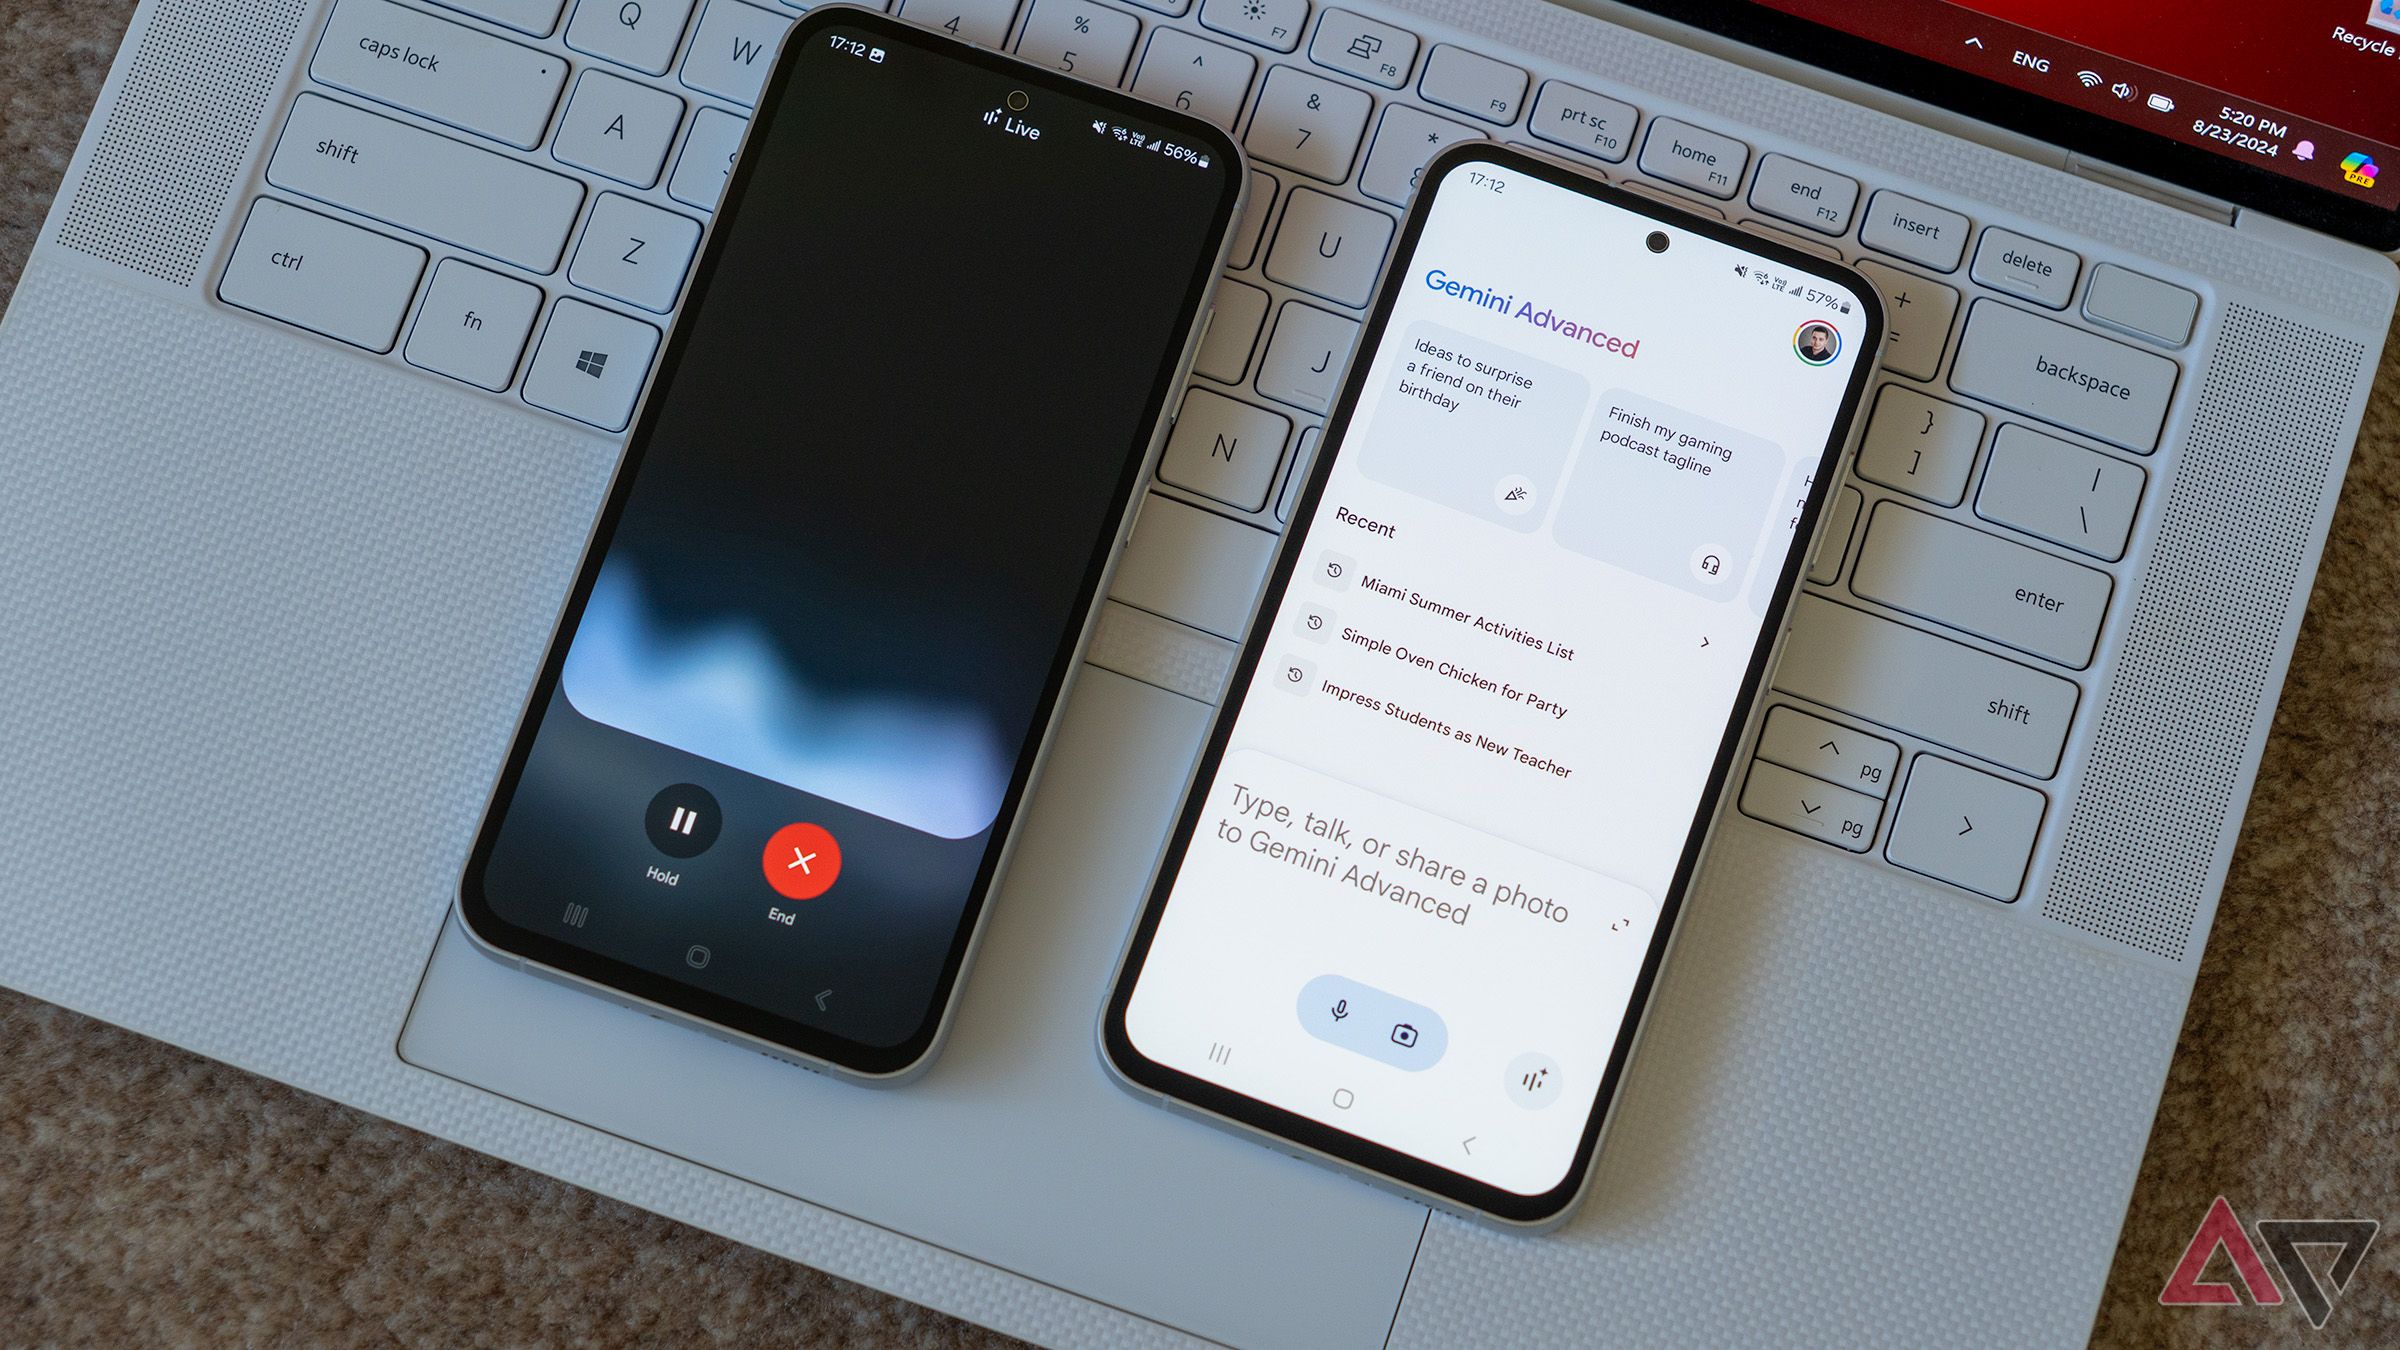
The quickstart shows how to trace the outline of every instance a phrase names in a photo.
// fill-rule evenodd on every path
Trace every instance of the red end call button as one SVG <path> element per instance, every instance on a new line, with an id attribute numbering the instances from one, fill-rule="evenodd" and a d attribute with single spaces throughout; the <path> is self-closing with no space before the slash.
<path id="1" fill-rule="evenodd" d="M 769 884 L 781 895 L 791 900 L 808 900 L 820 896 L 833 885 L 841 869 L 840 845 L 828 831 L 814 823 L 787 824 L 770 838 L 762 856 L 762 869 Z"/>

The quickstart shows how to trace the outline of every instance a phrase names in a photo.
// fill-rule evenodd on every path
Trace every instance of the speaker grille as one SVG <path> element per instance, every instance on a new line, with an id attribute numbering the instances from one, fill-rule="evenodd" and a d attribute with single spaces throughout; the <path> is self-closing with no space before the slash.
<path id="1" fill-rule="evenodd" d="M 2050 918 L 2173 961 L 2185 960 L 2257 721 L 2272 709 L 2268 694 L 2290 605 L 2301 599 L 2302 570 L 2332 468 L 2345 447 L 2346 416 L 2366 354 L 2362 345 L 2254 309 L 2230 306 L 2139 589 L 2119 664 L 2099 715 L 2096 744 L 2068 819 L 2061 858 L 2041 907 Z"/>
<path id="2" fill-rule="evenodd" d="M 306 0 L 158 0 L 151 14 L 57 237 L 60 244 L 179 285 L 190 285 L 209 250 L 228 197 L 245 172 L 260 121 L 276 98 L 288 53 L 309 10 Z"/>

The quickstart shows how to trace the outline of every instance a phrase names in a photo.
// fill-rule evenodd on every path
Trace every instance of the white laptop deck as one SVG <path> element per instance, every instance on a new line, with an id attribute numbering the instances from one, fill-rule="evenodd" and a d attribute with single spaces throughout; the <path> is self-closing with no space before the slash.
<path id="1" fill-rule="evenodd" d="M 1097 1009 L 1229 645 L 1121 604 L 1080 682 L 943 1058 L 914 1085 L 875 1091 L 824 1078 L 539 980 L 473 952 L 445 917 L 465 851 L 620 442 L 222 305 L 211 290 L 327 6 L 303 0 L 149 0 L 0 332 L 0 378 L 32 395 L 0 444 L 0 687 L 13 771 L 0 780 L 0 817 L 49 823 L 8 845 L 0 983 L 908 1298 L 1045 1342 L 1282 1345 L 2079 1341 L 2095 1309 L 2395 294 L 2388 263 L 2267 221 L 2243 230 L 1531 0 L 1413 5 L 1412 29 L 1638 93 L 1639 107 L 1973 208 L 1977 219 L 2178 277 L 2204 298 L 2133 544 L 2049 805 L 2022 897 L 2001 905 L 1725 810 L 1586 1208 L 1559 1234 L 1515 1237 L 1445 1216 L 1139 1101 L 1108 1083 L 1093 1048 Z M 107 116 L 153 119 L 160 149 L 190 166 L 132 178 L 96 151 Z"/>

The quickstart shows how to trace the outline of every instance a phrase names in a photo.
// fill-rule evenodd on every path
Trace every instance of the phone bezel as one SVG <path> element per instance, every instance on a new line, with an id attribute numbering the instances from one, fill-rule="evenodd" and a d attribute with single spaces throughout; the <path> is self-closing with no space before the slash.
<path id="1" fill-rule="evenodd" d="M 813 9 L 790 28 L 757 103 L 679 311 L 645 391 L 642 406 L 584 550 L 461 875 L 457 909 L 468 936 L 490 949 L 562 978 L 863 1079 L 895 1081 L 922 1067 L 939 1042 L 1015 832 L 1031 779 L 1046 750 L 1068 682 L 1086 644 L 1105 580 L 1118 556 L 1145 476 L 1162 443 L 1170 404 L 1197 343 L 1200 320 L 1221 272 L 1248 180 L 1246 159 L 1227 133 L 1200 119 L 863 9 L 833 4 Z M 1221 185 L 1209 237 L 1216 245 L 1198 260 L 1177 312 L 1181 344 L 1163 353 L 1135 439 L 1127 445 L 1120 477 L 1078 590 L 1075 617 L 1060 635 L 1027 740 L 1019 755 L 923 1021 L 905 1038 L 888 1046 L 847 1038 L 606 956 L 500 917 L 484 894 L 484 874 L 563 668 L 564 660 L 686 351 L 693 324 L 716 280 L 724 235 L 715 225 L 737 212 L 758 170 L 752 139 L 780 116 L 800 58 L 813 38 L 835 26 L 860 31 L 881 45 L 911 47 L 948 61 L 999 74 L 1036 92 L 1050 92 L 1210 148 Z"/>
<path id="2" fill-rule="evenodd" d="M 1322 506 L 1322 499 L 1430 212 L 1449 176 L 1463 166 L 1485 163 L 1530 176 L 1664 225 L 1731 245 L 1779 267 L 1836 283 L 1860 298 L 1863 352 L 1879 354 L 1886 334 L 1881 297 L 1864 277 L 1837 263 L 1616 187 L 1533 152 L 1486 142 L 1459 142 L 1430 161 L 1377 287 L 1373 304 L 1274 566 L 1251 618 L 1233 675 L 1189 780 L 1177 821 L 1160 854 L 1103 1010 L 1100 1037 L 1106 1062 L 1131 1088 L 1162 1096 L 1241 1130 L 1302 1147 L 1322 1160 L 1366 1174 L 1432 1204 L 1517 1226 L 1540 1227 L 1565 1217 L 1579 1197 L 1650 1001 L 1651 993 L 1776 643 L 1866 391 L 1876 363 L 1865 358 L 1854 365 L 1795 530 L 1796 536 L 1758 629 L 1761 634 L 1733 707 L 1620 1026 L 1574 1158 L 1556 1186 L 1535 1196 L 1515 1193 L 1161 1064 L 1134 1047 L 1124 1022 L 1179 870 L 1264 652 L 1268 635 Z"/>

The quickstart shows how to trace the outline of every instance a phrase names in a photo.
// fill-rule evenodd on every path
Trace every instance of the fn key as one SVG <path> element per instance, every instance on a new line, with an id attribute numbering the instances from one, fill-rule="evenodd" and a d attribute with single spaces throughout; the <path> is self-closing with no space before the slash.
<path id="1" fill-rule="evenodd" d="M 532 404 L 612 432 L 625 429 L 659 343 L 659 331 L 650 325 L 571 298 L 560 298 L 554 306 L 523 389 L 523 397 Z"/>

